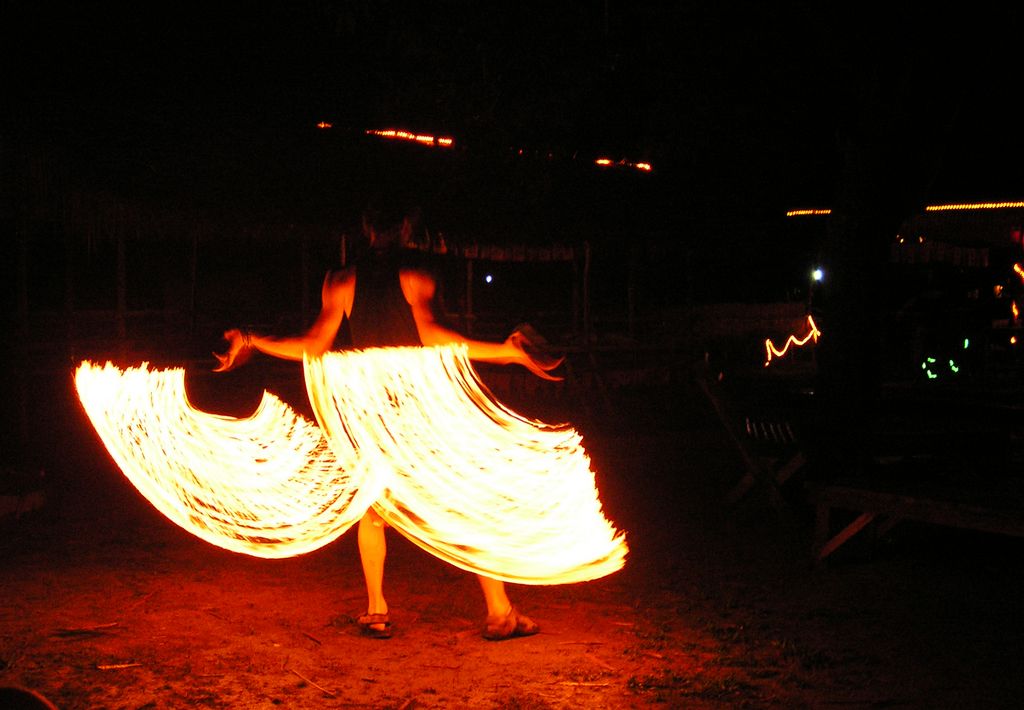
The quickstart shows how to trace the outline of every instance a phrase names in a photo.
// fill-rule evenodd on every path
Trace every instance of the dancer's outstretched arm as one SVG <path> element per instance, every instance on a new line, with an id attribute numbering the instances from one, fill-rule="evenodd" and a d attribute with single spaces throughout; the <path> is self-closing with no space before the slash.
<path id="1" fill-rule="evenodd" d="M 267 336 L 232 328 L 223 334 L 228 343 L 228 350 L 222 354 L 214 353 L 220 364 L 214 371 L 219 372 L 228 371 L 245 363 L 254 350 L 275 357 L 292 360 L 301 360 L 305 353 L 315 356 L 326 352 L 332 346 L 345 315 L 350 312 L 354 296 L 355 276 L 351 269 L 329 274 L 325 279 L 322 291 L 322 308 L 315 322 L 305 333 L 299 336 L 285 337 Z"/>
<path id="2" fill-rule="evenodd" d="M 501 364 L 520 364 L 538 376 L 550 380 L 563 379 L 548 373 L 561 364 L 564 358 L 550 358 L 528 352 L 531 343 L 521 332 L 513 332 L 504 342 L 496 343 L 471 339 L 441 324 L 436 318 L 434 300 L 436 285 L 432 277 L 424 272 L 410 270 L 401 272 L 402 290 L 411 307 L 421 342 L 425 345 L 436 345 L 452 343 L 467 344 L 470 359 Z"/>

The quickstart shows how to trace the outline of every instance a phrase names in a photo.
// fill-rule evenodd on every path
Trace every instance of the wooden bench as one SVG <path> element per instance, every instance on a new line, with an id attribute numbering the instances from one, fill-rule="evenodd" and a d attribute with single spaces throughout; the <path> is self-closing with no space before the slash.
<path id="1" fill-rule="evenodd" d="M 926 487 L 900 489 L 864 482 L 827 483 L 811 483 L 806 486 L 809 498 L 815 507 L 816 519 L 812 552 L 815 562 L 821 563 L 852 538 L 873 523 L 876 536 L 884 535 L 901 521 L 907 520 L 942 526 L 947 526 L 1005 535 L 1024 537 L 1024 504 L 1018 482 L 1007 481 L 979 493 L 978 489 L 930 489 Z M 840 509 L 854 512 L 855 518 L 833 532 L 833 512 Z M 1006 488 L 1000 496 L 1000 487 Z"/>
<path id="2" fill-rule="evenodd" d="M 720 383 L 698 375 L 697 382 L 742 460 L 743 472 L 726 495 L 728 505 L 735 505 L 755 490 L 762 490 L 773 507 L 782 510 L 785 506 L 781 490 L 807 462 L 792 411 L 776 406 L 766 398 L 742 398 Z"/>

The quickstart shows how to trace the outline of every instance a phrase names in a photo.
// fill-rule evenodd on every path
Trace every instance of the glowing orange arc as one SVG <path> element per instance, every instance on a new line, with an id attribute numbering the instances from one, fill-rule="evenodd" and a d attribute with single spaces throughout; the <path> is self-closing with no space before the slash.
<path id="1" fill-rule="evenodd" d="M 303 364 L 308 393 L 319 427 L 267 392 L 253 416 L 239 419 L 198 411 L 187 400 L 182 369 L 120 368 L 81 363 L 75 378 L 80 399 L 108 451 L 131 482 L 168 518 L 203 539 L 227 549 L 261 557 L 287 557 L 315 550 L 340 536 L 372 507 L 396 530 L 427 551 L 463 569 L 510 582 L 545 584 L 577 582 L 601 577 L 622 568 L 628 550 L 624 535 L 605 518 L 581 435 L 565 425 L 550 425 L 522 417 L 495 400 L 478 378 L 464 345 L 427 348 L 380 348 L 307 358 Z"/>
<path id="2" fill-rule="evenodd" d="M 812 316 L 808 314 L 807 319 L 810 330 L 804 337 L 798 338 L 794 335 L 790 335 L 781 349 L 775 347 L 770 338 L 765 340 L 766 354 L 766 360 L 764 364 L 767 367 L 771 362 L 773 358 L 779 358 L 784 356 L 791 346 L 801 347 L 805 345 L 810 341 L 817 342 L 821 334 L 814 321 Z"/>

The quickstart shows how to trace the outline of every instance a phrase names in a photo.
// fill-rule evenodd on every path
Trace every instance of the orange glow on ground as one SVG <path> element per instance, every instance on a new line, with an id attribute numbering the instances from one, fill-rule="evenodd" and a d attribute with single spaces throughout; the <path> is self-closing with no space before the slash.
<path id="1" fill-rule="evenodd" d="M 774 358 L 782 358 L 792 346 L 801 347 L 812 341 L 816 343 L 821 335 L 811 315 L 807 315 L 807 320 L 810 330 L 804 337 L 799 338 L 794 335 L 790 335 L 781 349 L 775 347 L 770 338 L 765 340 L 766 358 L 764 365 L 767 367 Z"/>
<path id="2" fill-rule="evenodd" d="M 372 506 L 390 525 L 422 548 L 462 569 L 511 582 L 541 584 L 579 582 L 604 576 L 622 568 L 628 549 L 623 535 L 605 518 L 581 436 L 570 427 L 529 420 L 501 405 L 482 385 L 462 345 L 427 348 L 385 348 L 330 354 L 304 362 L 308 394 L 320 425 L 312 424 L 268 392 L 252 417 L 238 419 L 196 411 L 186 399 L 183 370 L 126 369 L 82 363 L 75 376 L 82 404 L 115 461 L 133 484 L 166 516 L 195 535 L 227 549 L 262 557 L 287 557 L 314 550 L 338 538 Z"/>

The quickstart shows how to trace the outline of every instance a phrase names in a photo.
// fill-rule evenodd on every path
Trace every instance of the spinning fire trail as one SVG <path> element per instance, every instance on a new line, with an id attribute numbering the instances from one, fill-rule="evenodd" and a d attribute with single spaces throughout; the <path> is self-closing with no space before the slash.
<path id="1" fill-rule="evenodd" d="M 586 581 L 621 569 L 628 551 L 624 536 L 604 517 L 589 460 L 576 430 L 526 419 L 497 402 L 480 381 L 463 346 L 385 348 L 330 353 L 303 361 L 307 390 L 319 425 L 310 422 L 268 391 L 251 417 L 232 418 L 196 410 L 186 399 L 183 369 L 120 368 L 83 362 L 76 372 L 76 385 L 82 404 L 109 452 L 131 482 L 168 518 L 206 541 L 230 550 L 267 558 L 288 557 L 312 551 L 340 537 L 372 506 L 386 522 L 423 549 L 460 568 L 513 583 L 550 584 Z"/>

